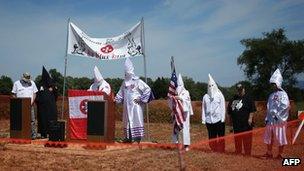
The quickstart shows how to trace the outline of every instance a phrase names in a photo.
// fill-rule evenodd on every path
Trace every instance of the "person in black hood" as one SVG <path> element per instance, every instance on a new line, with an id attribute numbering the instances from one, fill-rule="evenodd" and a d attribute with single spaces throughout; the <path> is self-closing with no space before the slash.
<path id="1" fill-rule="evenodd" d="M 56 104 L 57 96 L 57 88 L 54 83 L 53 79 L 52 79 L 47 71 L 43 65 L 42 74 L 42 86 L 41 86 L 36 99 L 37 107 L 38 130 L 39 131 L 37 132 L 41 134 L 41 138 L 46 138 L 48 133 L 50 123 L 56 121 L 57 121 L 57 108 Z"/>

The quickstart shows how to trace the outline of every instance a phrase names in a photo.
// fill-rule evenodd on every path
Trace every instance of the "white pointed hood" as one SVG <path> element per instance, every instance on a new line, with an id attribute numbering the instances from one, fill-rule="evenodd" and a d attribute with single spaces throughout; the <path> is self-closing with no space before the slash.
<path id="1" fill-rule="evenodd" d="M 193 109 L 191 103 L 191 98 L 189 93 L 184 86 L 184 84 L 183 79 L 181 74 L 178 75 L 177 84 L 177 95 L 184 100 L 182 101 L 184 112 L 188 112 L 188 114 L 193 115 Z"/>
<path id="2" fill-rule="evenodd" d="M 96 65 L 94 68 L 94 82 L 97 83 L 102 82 L 104 80 L 103 77 L 100 72 L 98 68 L 97 67 Z"/>
<path id="3" fill-rule="evenodd" d="M 130 74 L 135 75 L 134 72 L 134 68 L 133 64 L 129 58 L 126 58 L 125 63 L 125 72 L 126 74 Z"/>
<path id="4" fill-rule="evenodd" d="M 178 87 L 177 86 L 177 91 L 178 95 L 185 89 L 184 86 L 184 84 L 181 74 L 178 75 L 177 83 Z"/>
<path id="5" fill-rule="evenodd" d="M 274 73 L 272 75 L 269 81 L 271 83 L 275 83 L 279 89 L 282 89 L 281 85 L 282 87 L 283 78 L 279 69 L 276 69 Z"/>
<path id="6" fill-rule="evenodd" d="M 208 82 L 208 89 L 207 94 L 212 98 L 214 98 L 214 95 L 221 90 L 218 89 L 218 87 L 214 80 L 210 74 L 208 74 L 209 79 Z"/>
<path id="7" fill-rule="evenodd" d="M 124 66 L 125 64 L 125 85 L 128 86 L 132 83 L 132 79 L 136 79 L 139 78 L 135 76 L 133 63 L 131 61 L 129 58 L 126 58 L 125 62 Z"/>

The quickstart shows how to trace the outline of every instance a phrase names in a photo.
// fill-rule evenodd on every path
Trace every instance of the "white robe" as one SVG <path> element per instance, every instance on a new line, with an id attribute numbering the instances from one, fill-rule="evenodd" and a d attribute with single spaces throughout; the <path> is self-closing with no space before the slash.
<path id="1" fill-rule="evenodd" d="M 276 91 L 269 96 L 267 104 L 267 115 L 265 119 L 265 122 L 266 120 L 268 124 L 273 124 L 285 122 L 287 121 L 289 114 L 289 99 L 287 93 L 284 91 Z"/>
<path id="2" fill-rule="evenodd" d="M 132 80 L 128 86 L 127 87 L 124 81 L 120 89 L 115 98 L 116 103 L 122 103 L 123 101 L 123 120 L 125 136 L 128 138 L 130 137 L 129 132 L 130 129 L 132 139 L 135 138 L 140 138 L 144 137 L 144 124 L 143 109 L 144 105 L 143 103 L 147 103 L 148 102 L 150 97 L 151 91 L 150 87 L 144 82 L 141 80 L 137 78 L 138 79 L 132 79 Z M 140 104 L 136 104 L 133 99 L 137 99 L 143 102 Z"/>
<path id="3" fill-rule="evenodd" d="M 179 96 L 182 100 L 183 109 L 185 118 L 185 122 L 183 124 L 183 130 L 182 128 L 183 136 L 183 144 L 186 145 L 190 145 L 190 115 L 193 115 L 193 110 L 191 104 L 191 100 L 190 95 L 188 91 L 184 89 L 179 95 Z M 173 137 L 173 143 L 178 143 L 178 132 L 176 135 L 173 130 L 172 139 Z M 170 102 L 169 104 L 171 104 Z"/>
<path id="4" fill-rule="evenodd" d="M 205 123 L 212 124 L 219 122 L 219 121 L 224 122 L 225 122 L 225 111 L 226 113 L 225 104 L 225 99 L 222 93 L 220 92 L 218 92 L 214 94 L 214 98 L 213 99 L 207 94 L 204 95 L 202 102 L 202 123 L 205 124 Z"/>
<path id="5" fill-rule="evenodd" d="M 280 145 L 286 145 L 287 143 L 286 130 L 287 121 L 289 114 L 289 108 L 290 104 L 289 103 L 289 99 L 287 93 L 284 91 L 276 91 L 269 96 L 267 104 L 267 114 L 265 119 L 266 123 L 266 128 L 264 136 L 264 142 L 267 144 L 271 144 L 271 138 L 273 135 L 275 139 L 279 144 Z"/>
<path id="6" fill-rule="evenodd" d="M 109 84 L 104 80 L 101 84 L 99 82 L 95 82 L 90 86 L 89 91 L 101 91 L 105 93 L 109 96 L 111 92 L 111 88 Z"/>

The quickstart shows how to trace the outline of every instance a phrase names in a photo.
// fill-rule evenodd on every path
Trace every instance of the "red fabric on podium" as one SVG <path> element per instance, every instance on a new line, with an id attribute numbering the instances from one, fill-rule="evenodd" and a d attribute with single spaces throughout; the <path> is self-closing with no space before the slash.
<path id="1" fill-rule="evenodd" d="M 85 119 L 83 118 L 77 119 L 73 118 L 75 119 L 71 119 L 69 120 L 70 132 L 70 138 L 73 139 L 79 139 L 86 140 L 87 138 L 87 121 L 86 117 Z"/>
<path id="2" fill-rule="evenodd" d="M 102 100 L 104 99 L 103 95 L 104 96 L 103 92 L 97 91 L 76 90 L 68 90 L 69 110 L 69 128 L 70 134 L 69 134 L 71 139 L 86 140 L 87 138 L 87 101 L 90 100 Z"/>

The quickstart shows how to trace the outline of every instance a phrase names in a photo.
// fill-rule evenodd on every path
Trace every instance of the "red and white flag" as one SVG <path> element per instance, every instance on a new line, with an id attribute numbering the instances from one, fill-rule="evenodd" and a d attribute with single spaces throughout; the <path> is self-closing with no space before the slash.
<path id="1" fill-rule="evenodd" d="M 175 58 L 171 57 L 171 67 L 172 73 L 170 81 L 169 86 L 168 94 L 167 94 L 169 101 L 169 106 L 172 111 L 174 127 L 174 133 L 178 133 L 179 131 L 183 129 L 183 123 L 185 120 L 183 107 L 181 101 L 176 99 L 176 98 L 174 97 L 178 95 L 176 90 L 178 86 L 177 81 L 176 73 L 175 70 L 174 59 Z"/>
<path id="2" fill-rule="evenodd" d="M 68 90 L 69 111 L 69 122 L 70 138 L 73 139 L 80 139 L 84 140 L 87 139 L 87 102 L 90 100 L 103 100 L 103 94 L 104 93 L 95 91 L 75 90 Z"/>

